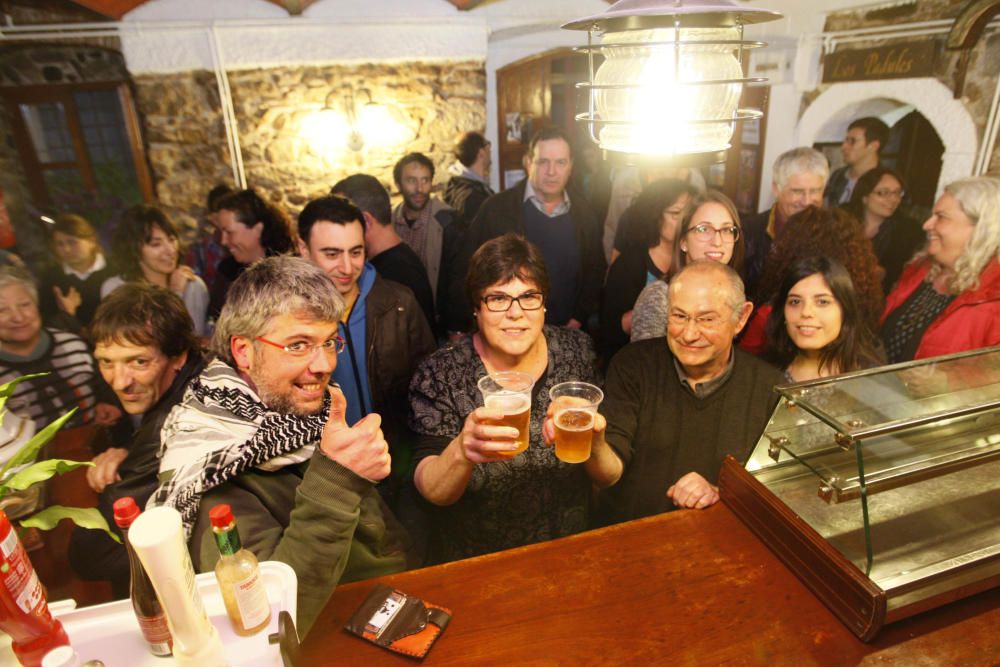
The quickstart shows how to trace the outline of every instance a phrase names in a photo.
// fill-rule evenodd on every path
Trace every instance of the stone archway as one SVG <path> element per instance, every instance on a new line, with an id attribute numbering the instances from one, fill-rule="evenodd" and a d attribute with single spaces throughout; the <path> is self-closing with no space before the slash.
<path id="1" fill-rule="evenodd" d="M 810 146 L 818 140 L 828 122 L 837 118 L 845 107 L 856 106 L 873 99 L 892 100 L 914 107 L 933 125 L 945 146 L 937 189 L 938 196 L 945 185 L 956 179 L 972 175 L 978 142 L 976 127 L 971 116 L 961 101 L 953 99 L 951 90 L 935 78 L 851 82 L 832 85 L 816 98 L 801 117 L 798 126 L 798 145 Z"/>

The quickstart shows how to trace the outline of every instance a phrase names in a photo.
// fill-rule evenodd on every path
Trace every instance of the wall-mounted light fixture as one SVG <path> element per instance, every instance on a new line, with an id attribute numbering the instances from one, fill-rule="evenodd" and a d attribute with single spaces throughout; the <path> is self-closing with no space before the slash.
<path id="1" fill-rule="evenodd" d="M 575 117 L 587 127 L 592 140 L 604 150 L 688 164 L 720 162 L 724 159 L 737 121 L 762 118 L 761 110 L 738 107 L 744 84 L 763 83 L 766 79 L 744 77 L 743 63 L 744 52 L 766 44 L 743 39 L 744 25 L 780 19 L 780 12 L 743 6 L 729 0 L 619 0 L 605 12 L 564 24 L 565 29 L 588 31 L 588 46 L 577 49 L 588 54 L 590 80 L 577 86 L 588 89 L 588 110 Z M 599 68 L 594 61 L 597 55 L 605 57 Z"/>
<path id="2" fill-rule="evenodd" d="M 415 137 L 415 132 L 395 113 L 383 104 L 374 103 L 370 90 L 362 88 L 357 91 L 350 89 L 330 94 L 325 108 L 309 113 L 301 122 L 302 135 L 315 152 L 331 160 L 344 153 L 345 149 L 357 154 L 365 149 L 377 151 L 396 151 Z"/>

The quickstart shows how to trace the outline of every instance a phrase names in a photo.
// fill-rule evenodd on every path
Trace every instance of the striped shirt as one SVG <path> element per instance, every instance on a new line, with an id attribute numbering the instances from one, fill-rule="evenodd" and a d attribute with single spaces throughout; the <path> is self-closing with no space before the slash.
<path id="1" fill-rule="evenodd" d="M 96 372 L 94 360 L 85 341 L 73 333 L 50 329 L 44 329 L 37 349 L 27 356 L 13 355 L 0 351 L 0 383 L 6 383 L 27 374 L 46 373 L 49 374 L 20 383 L 7 403 L 7 409 L 34 421 L 39 430 L 76 406 L 81 409 L 66 426 L 71 427 L 91 422 L 94 418 Z"/>

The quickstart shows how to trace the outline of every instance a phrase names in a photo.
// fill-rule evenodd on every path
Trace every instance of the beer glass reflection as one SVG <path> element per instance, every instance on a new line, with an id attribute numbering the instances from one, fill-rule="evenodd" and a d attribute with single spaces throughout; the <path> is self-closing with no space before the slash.
<path id="1" fill-rule="evenodd" d="M 514 451 L 500 453 L 507 458 L 512 458 L 527 449 L 529 445 L 530 431 L 531 394 L 534 380 L 526 373 L 510 371 L 506 372 L 498 372 L 485 376 L 478 381 L 478 387 L 483 396 L 484 407 L 502 412 L 503 418 L 486 420 L 486 423 L 517 428 L 518 434 L 516 439 L 517 447 Z"/>

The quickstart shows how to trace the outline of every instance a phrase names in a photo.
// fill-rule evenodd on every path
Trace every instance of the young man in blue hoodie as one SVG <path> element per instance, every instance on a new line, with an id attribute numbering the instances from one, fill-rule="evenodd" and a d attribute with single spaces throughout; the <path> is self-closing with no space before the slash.
<path id="1" fill-rule="evenodd" d="M 352 425 L 371 412 L 379 413 L 392 458 L 392 476 L 378 486 L 387 502 L 396 510 L 396 497 L 402 481 L 410 477 L 413 435 L 406 426 L 408 410 L 407 392 L 410 379 L 419 361 L 435 349 L 435 341 L 429 325 L 411 290 L 406 286 L 381 278 L 366 258 L 362 212 L 346 198 L 332 195 L 310 201 L 298 217 L 299 248 L 301 256 L 321 268 L 331 279 L 346 304 L 338 332 L 345 342 L 332 378 L 341 388 L 347 400 L 347 424 Z"/>

